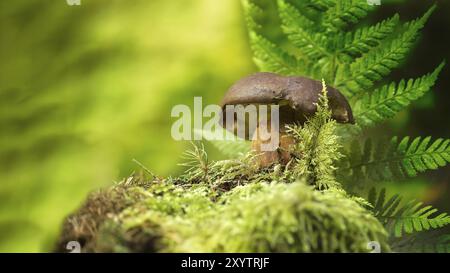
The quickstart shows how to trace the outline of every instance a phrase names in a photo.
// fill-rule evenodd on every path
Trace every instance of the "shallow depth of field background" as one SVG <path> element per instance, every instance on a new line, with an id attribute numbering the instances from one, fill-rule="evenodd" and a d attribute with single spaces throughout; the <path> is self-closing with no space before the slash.
<path id="1" fill-rule="evenodd" d="M 30 252 L 51 250 L 63 217 L 78 207 L 89 191 L 118 181 L 139 167 L 131 161 L 134 157 L 156 173 L 162 175 L 176 175 L 184 170 L 177 165 L 181 160 L 180 156 L 190 143 L 173 141 L 170 135 L 170 127 L 174 120 L 170 116 L 172 105 L 181 104 L 193 105 L 193 96 L 202 96 L 204 104 L 217 103 L 228 87 L 239 78 L 256 71 L 251 58 L 241 6 L 239 0 L 178 0 L 174 1 L 152 0 L 114 1 L 108 0 L 82 1 L 82 6 L 68 6 L 65 0 L 19 0 L 0 2 L 0 252 L 23 251 Z M 373 132 L 395 135 L 450 137 L 450 70 L 448 64 L 433 91 L 384 126 L 386 130 Z M 395 72 L 392 79 L 420 76 L 431 71 L 443 58 L 450 62 L 450 21 L 448 1 L 436 1 L 439 5 L 416 48 L 402 67 Z M 450 169 L 446 167 L 438 172 L 427 173 L 412 181 L 398 184 L 386 183 L 388 187 L 409 197 L 416 197 L 435 205 L 443 210 L 450 211 Z M 368 20 L 376 21 L 399 12 L 403 20 L 420 16 L 431 5 L 431 1 L 382 1 L 383 6 Z M 212 159 L 224 158 L 214 147 L 206 146 Z"/>

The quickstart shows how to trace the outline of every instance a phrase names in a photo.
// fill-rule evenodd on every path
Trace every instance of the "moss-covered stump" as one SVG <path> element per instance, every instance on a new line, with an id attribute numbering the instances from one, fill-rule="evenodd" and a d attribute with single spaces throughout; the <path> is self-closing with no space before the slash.
<path id="1" fill-rule="evenodd" d="M 255 162 L 256 154 L 250 152 L 237 159 L 210 162 L 203 147 L 194 145 L 194 149 L 185 153 L 187 172 L 179 178 L 158 179 L 142 166 L 151 177 L 147 179 L 142 175 L 130 177 L 109 189 L 92 194 L 78 212 L 66 219 L 57 250 L 64 251 L 67 241 L 78 241 L 85 252 L 233 252 L 368 252 L 368 242 L 377 241 L 383 251 L 389 251 L 387 233 L 379 221 L 366 208 L 370 206 L 364 199 L 348 196 L 336 179 L 334 163 L 342 157 L 339 151 L 340 145 L 335 134 L 336 122 L 332 120 L 324 85 L 323 95 L 319 100 L 316 115 L 301 126 L 288 127 L 288 132 L 296 143 L 291 160 L 285 165 L 275 164 L 261 169 Z"/>
<path id="2" fill-rule="evenodd" d="M 262 181 L 237 185 L 228 190 L 217 188 L 212 184 L 200 183 L 194 184 L 175 179 L 153 179 L 146 182 L 136 177 L 132 177 L 108 189 L 93 193 L 77 212 L 66 219 L 57 250 L 66 251 L 65 246 L 68 241 L 79 241 L 84 252 L 368 252 L 367 243 L 374 240 L 380 243 L 383 251 L 388 251 L 387 235 L 383 227 L 371 213 L 363 207 L 367 204 L 363 200 L 349 197 L 343 190 L 333 189 L 318 191 L 300 181 L 291 183 Z"/>

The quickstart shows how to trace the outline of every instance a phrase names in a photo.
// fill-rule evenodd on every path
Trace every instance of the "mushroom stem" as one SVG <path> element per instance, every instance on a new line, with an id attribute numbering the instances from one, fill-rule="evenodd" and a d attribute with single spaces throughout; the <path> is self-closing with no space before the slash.
<path id="1" fill-rule="evenodd" d="M 262 145 L 265 144 L 267 145 L 270 141 L 265 139 L 261 137 L 263 129 L 266 133 L 269 126 L 261 124 L 255 130 L 255 137 L 252 141 L 252 149 L 256 155 L 255 160 L 257 165 L 262 168 L 268 167 L 274 164 L 279 164 L 286 165 L 290 161 L 292 157 L 292 153 L 296 143 L 295 139 L 290 135 L 285 132 L 285 130 L 280 130 L 279 134 L 279 138 L 278 147 L 273 151 L 265 151 L 262 149 Z"/>

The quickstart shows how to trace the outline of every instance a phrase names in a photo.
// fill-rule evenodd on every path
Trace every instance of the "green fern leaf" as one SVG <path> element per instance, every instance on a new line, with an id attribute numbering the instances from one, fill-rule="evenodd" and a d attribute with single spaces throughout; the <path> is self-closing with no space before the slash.
<path id="1" fill-rule="evenodd" d="M 384 43 L 360 57 L 350 66 L 350 78 L 343 83 L 339 83 L 340 88 L 351 94 L 354 94 L 362 90 L 366 90 L 372 87 L 376 81 L 380 80 L 387 75 L 403 61 L 418 36 L 419 32 L 423 27 L 431 14 L 434 10 L 436 6 L 432 6 L 421 18 L 405 24 L 403 32 L 397 37 L 386 43 Z"/>
<path id="2" fill-rule="evenodd" d="M 342 181 L 346 181 L 351 186 L 356 186 L 352 182 L 358 183 L 366 181 L 370 181 L 375 182 L 389 180 L 396 178 L 402 178 L 413 177 L 422 172 L 435 169 L 446 166 L 450 161 L 450 139 L 445 140 L 440 138 L 431 143 L 431 137 L 427 137 L 423 139 L 419 136 L 410 142 L 408 137 L 403 138 L 399 143 L 395 136 L 390 142 L 380 141 L 374 145 L 370 139 L 364 143 L 364 150 L 357 142 L 351 146 L 350 150 L 344 151 L 345 159 L 341 160 L 341 164 L 337 174 Z"/>
<path id="3" fill-rule="evenodd" d="M 298 8 L 289 3 L 285 0 L 278 0 L 277 2 L 279 15 L 282 22 L 282 27 L 287 29 L 294 30 L 298 27 L 303 28 L 307 31 L 316 28 L 315 22 L 310 19 L 302 14 L 298 9 Z"/>
<path id="4" fill-rule="evenodd" d="M 399 206 L 401 199 L 397 194 L 386 200 L 386 196 L 385 189 L 383 189 L 377 194 L 375 189 L 372 189 L 369 195 L 369 202 L 376 205 L 373 206 L 372 211 L 374 214 L 392 235 L 396 237 L 400 237 L 405 233 L 409 234 L 443 227 L 450 224 L 450 216 L 446 213 L 441 213 L 437 214 L 438 210 L 430 206 L 423 206 L 423 202 L 411 201 L 401 206 Z"/>
<path id="5" fill-rule="evenodd" d="M 332 0 L 312 0 L 308 2 L 309 6 L 316 9 L 320 11 L 325 11 L 335 6 L 336 4 L 336 2 Z"/>
<path id="6" fill-rule="evenodd" d="M 398 24 L 399 20 L 399 15 L 397 14 L 389 19 L 383 21 L 373 26 L 369 27 L 359 28 L 355 32 L 346 34 L 342 52 L 351 56 L 351 57 L 358 56 L 369 51 L 372 48 L 380 44 L 386 37 L 394 32 L 395 28 Z"/>
<path id="7" fill-rule="evenodd" d="M 448 234 L 437 236 L 413 236 L 413 238 L 406 238 L 406 240 L 401 240 L 405 242 L 393 244 L 394 250 L 395 252 L 399 252 L 406 253 L 404 252 L 417 253 L 450 253 L 450 235 Z"/>
<path id="8" fill-rule="evenodd" d="M 261 71 L 269 71 L 286 75 L 291 75 L 302 74 L 302 71 L 299 70 L 298 60 L 293 56 L 281 49 L 276 47 L 275 45 L 262 36 L 254 32 L 250 32 L 250 40 L 252 45 L 252 49 L 254 53 L 254 61 Z"/>
<path id="9" fill-rule="evenodd" d="M 402 80 L 397 84 L 393 83 L 385 85 L 377 89 L 370 93 L 363 94 L 354 104 L 354 114 L 359 126 L 365 127 L 374 125 L 386 119 L 391 118 L 400 111 L 409 105 L 413 101 L 421 97 L 432 88 L 435 83 L 440 72 L 446 63 L 443 62 L 431 73 L 415 80 L 411 79 L 407 81 Z"/>
<path id="10" fill-rule="evenodd" d="M 249 30 L 254 31 L 257 29 L 261 28 L 261 27 L 254 18 L 262 15 L 263 11 L 263 10 L 252 2 L 247 0 L 243 0 L 242 2 L 243 8 L 245 12 L 245 19 Z"/>
<path id="11" fill-rule="evenodd" d="M 442 234 L 442 232 L 438 230 L 434 230 L 430 231 L 410 234 L 405 234 L 401 237 L 392 237 L 389 239 L 391 248 L 394 252 L 407 253 L 450 253 L 450 234 Z"/>
<path id="12" fill-rule="evenodd" d="M 246 20 L 249 31 L 249 35 L 251 47 L 254 54 L 253 58 L 260 71 L 269 71 L 286 75 L 306 74 L 304 70 L 299 69 L 299 60 L 284 50 L 278 47 L 258 32 L 262 26 L 258 23 L 256 18 L 263 16 L 263 9 L 251 1 L 245 0 L 242 1 Z"/>
<path id="13" fill-rule="evenodd" d="M 279 0 L 278 3 L 280 17 L 282 21 L 282 27 L 285 34 L 287 34 L 288 38 L 294 46 L 296 46 L 301 55 L 314 59 L 319 59 L 329 55 L 329 53 L 326 48 L 328 41 L 326 36 L 319 32 L 313 32 L 310 30 L 314 28 L 314 22 L 303 16 L 301 14 L 295 7 L 283 0 Z"/>
<path id="14" fill-rule="evenodd" d="M 345 28 L 351 25 L 355 24 L 361 19 L 367 16 L 368 12 L 374 8 L 372 5 L 368 5 L 367 0 L 341 0 L 336 2 L 336 4 L 328 9 L 325 14 L 323 22 L 323 26 L 329 30 L 334 31 Z"/>

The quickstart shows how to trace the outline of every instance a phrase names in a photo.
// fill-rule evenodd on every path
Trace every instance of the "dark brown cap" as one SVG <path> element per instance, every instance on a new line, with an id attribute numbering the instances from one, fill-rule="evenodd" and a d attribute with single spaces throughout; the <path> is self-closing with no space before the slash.
<path id="1" fill-rule="evenodd" d="M 284 105 L 280 109 L 280 124 L 295 122 L 303 123 L 306 118 L 313 116 L 317 109 L 318 100 L 323 88 L 322 83 L 318 81 L 304 77 L 297 77 L 291 76 L 287 77 L 278 75 L 273 73 L 262 72 L 251 75 L 240 80 L 229 89 L 221 102 L 221 106 L 224 112 L 226 105 L 270 104 L 275 104 Z M 327 87 L 327 96 L 329 100 L 329 106 L 332 112 L 332 118 L 341 123 L 354 123 L 354 120 L 351 108 L 347 100 L 338 90 L 331 87 Z"/>

